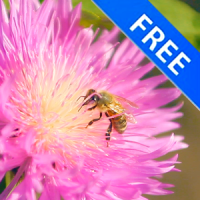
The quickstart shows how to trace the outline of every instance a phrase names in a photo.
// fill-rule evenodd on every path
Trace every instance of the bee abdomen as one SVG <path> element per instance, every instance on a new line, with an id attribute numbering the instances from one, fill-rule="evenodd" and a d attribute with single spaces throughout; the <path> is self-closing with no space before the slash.
<path id="1" fill-rule="evenodd" d="M 121 116 L 116 117 L 112 119 L 113 125 L 115 129 L 118 133 L 123 133 L 126 129 L 127 125 L 126 116 L 125 115 L 121 115 Z"/>

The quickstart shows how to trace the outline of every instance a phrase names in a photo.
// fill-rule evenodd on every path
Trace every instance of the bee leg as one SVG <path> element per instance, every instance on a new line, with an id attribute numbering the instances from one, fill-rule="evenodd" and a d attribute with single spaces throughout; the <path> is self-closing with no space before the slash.
<path id="1" fill-rule="evenodd" d="M 110 124 L 108 127 L 107 131 L 105 135 L 106 136 L 106 140 L 110 141 L 110 134 L 112 131 L 112 120 L 110 119 L 109 118 Z M 108 118 L 110 116 L 106 113 L 105 113 Z M 108 141 L 107 143 L 107 148 L 108 146 Z"/>
<path id="2" fill-rule="evenodd" d="M 86 128 L 91 125 L 96 121 L 100 120 L 102 116 L 102 112 L 100 112 L 100 117 L 96 119 L 94 119 L 88 123 L 88 126 L 87 124 Z"/>
<path id="3" fill-rule="evenodd" d="M 96 108 L 97 107 L 97 103 L 96 105 L 88 109 L 90 111 Z"/>

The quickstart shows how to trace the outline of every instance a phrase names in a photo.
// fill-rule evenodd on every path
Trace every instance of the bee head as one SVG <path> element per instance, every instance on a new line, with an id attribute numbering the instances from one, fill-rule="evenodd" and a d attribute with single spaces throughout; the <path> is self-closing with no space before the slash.
<path id="1" fill-rule="evenodd" d="M 89 89 L 84 97 L 84 100 L 88 98 L 90 96 L 91 96 L 88 100 L 84 102 L 84 103 L 79 110 L 84 106 L 89 104 L 96 103 L 98 102 L 100 98 L 96 93 L 97 92 L 93 89 Z M 95 95 L 92 95 L 93 94 Z"/>
<path id="2" fill-rule="evenodd" d="M 93 89 L 89 89 L 86 94 L 85 98 L 83 99 L 85 99 L 89 96 L 94 93 L 95 93 L 97 92 Z"/>
<path id="3" fill-rule="evenodd" d="M 92 102 L 93 101 L 97 102 L 98 100 L 99 102 L 99 96 L 96 94 L 93 93 L 96 93 L 97 92 L 93 89 L 89 89 L 86 94 L 85 98 L 83 99 L 87 99 L 90 95 L 91 97 L 83 104 L 86 105 Z M 93 94 L 94 94 L 95 95 L 91 95 Z"/>

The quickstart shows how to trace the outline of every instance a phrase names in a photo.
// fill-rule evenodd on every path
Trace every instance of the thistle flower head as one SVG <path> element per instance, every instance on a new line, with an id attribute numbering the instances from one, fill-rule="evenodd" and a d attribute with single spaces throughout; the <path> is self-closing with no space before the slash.
<path id="1" fill-rule="evenodd" d="M 142 194 L 162 195 L 171 193 L 166 189 L 172 185 L 160 183 L 156 178 L 167 172 L 175 170 L 174 165 L 177 161 L 177 155 L 168 160 L 162 161 L 154 160 L 170 152 L 188 146 L 181 142 L 183 137 L 172 135 L 155 139 L 155 135 L 180 127 L 177 123 L 170 121 L 183 115 L 177 111 L 182 105 L 171 108 L 160 108 L 178 97 L 180 93 L 176 88 L 156 89 L 159 85 L 167 80 L 164 75 L 143 79 L 141 78 L 155 66 L 151 63 L 143 65 L 141 63 L 145 56 L 126 38 L 120 45 L 116 44 L 118 31 L 115 27 L 111 32 L 103 31 L 100 37 L 90 28 L 85 28 L 78 26 L 81 14 L 81 4 L 72 10 L 71 0 L 47 0 L 40 6 L 38 2 L 25 0 L 12 0 L 10 7 L 10 16 L 8 17 L 4 6 L 1 1 L 0 16 L 0 152 L 0 178 L 2 179 L 7 172 L 18 167 L 17 173 L 10 184 L 0 196 L 0 199 L 36 199 L 36 193 L 40 195 L 39 199 L 100 199 L 145 199 Z M 102 91 L 106 91 L 115 99 L 107 106 L 103 103 L 104 109 L 98 105 L 95 109 L 87 110 L 97 104 L 93 94 L 102 100 Z M 124 133 L 119 135 L 121 125 L 117 128 L 117 124 L 122 116 L 127 123 Z M 110 140 L 106 140 L 105 134 L 111 122 L 113 126 Z M 103 111 L 102 118 L 89 124 L 93 120 L 98 118 Z M 94 93 L 86 95 L 89 89 L 94 89 Z M 113 114 L 105 114 L 109 109 Z M 122 98 L 118 101 L 116 95 Z M 125 104 L 129 104 L 129 110 Z"/>

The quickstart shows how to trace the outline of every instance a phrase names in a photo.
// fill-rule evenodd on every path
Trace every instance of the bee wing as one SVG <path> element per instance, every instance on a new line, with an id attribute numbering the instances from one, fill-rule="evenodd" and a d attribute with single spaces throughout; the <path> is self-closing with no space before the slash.
<path id="1" fill-rule="evenodd" d="M 126 117 L 127 121 L 134 124 L 137 123 L 137 122 L 133 114 L 133 109 L 135 108 L 139 108 L 139 106 L 133 102 L 129 101 L 129 100 L 119 96 L 115 95 L 114 94 L 115 99 L 120 102 L 120 105 L 121 103 L 124 109 L 124 114 Z"/>
<path id="2" fill-rule="evenodd" d="M 115 95 L 113 95 L 115 98 L 116 99 L 121 103 L 126 110 L 132 110 L 134 108 L 139 108 L 139 106 L 133 102 L 128 100 L 128 99 Z"/>
<path id="3" fill-rule="evenodd" d="M 137 123 L 137 122 L 133 114 L 129 113 L 125 113 L 126 118 L 128 122 L 135 124 Z"/>

